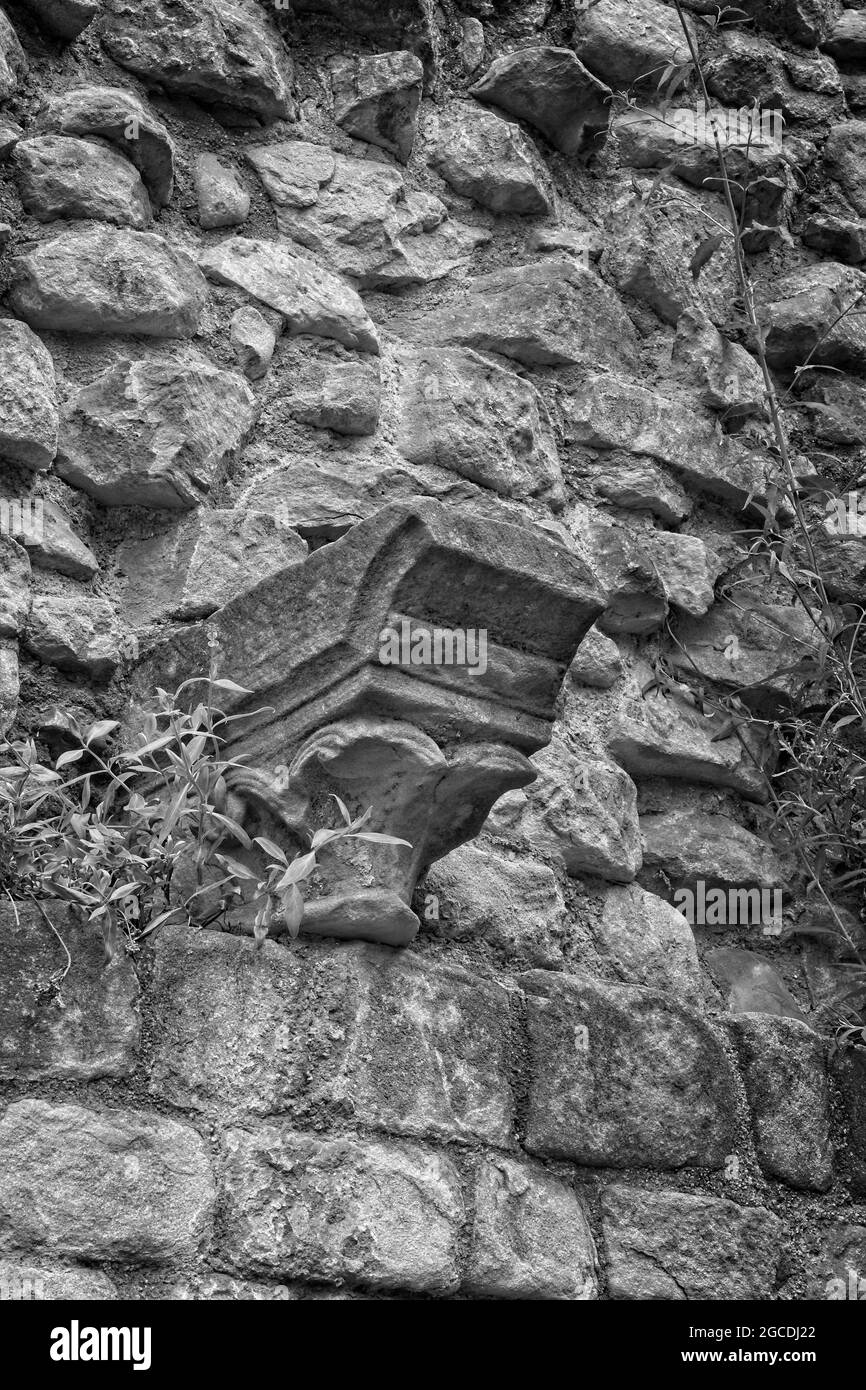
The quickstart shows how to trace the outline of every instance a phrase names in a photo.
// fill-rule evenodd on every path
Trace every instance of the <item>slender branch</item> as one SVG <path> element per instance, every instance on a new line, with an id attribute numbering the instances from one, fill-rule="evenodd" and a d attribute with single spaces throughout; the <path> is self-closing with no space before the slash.
<path id="1" fill-rule="evenodd" d="M 68 949 L 59 932 L 34 894 L 30 893 L 28 895 L 36 907 L 45 922 L 60 944 L 66 956 L 66 965 L 58 977 L 52 977 L 52 982 L 57 988 L 59 993 L 61 987 L 72 966 L 72 960 Z"/>
<path id="2" fill-rule="evenodd" d="M 15 918 L 16 926 L 20 927 L 20 919 L 16 903 L 8 888 L 4 886 L 4 889 L 11 904 Z"/>

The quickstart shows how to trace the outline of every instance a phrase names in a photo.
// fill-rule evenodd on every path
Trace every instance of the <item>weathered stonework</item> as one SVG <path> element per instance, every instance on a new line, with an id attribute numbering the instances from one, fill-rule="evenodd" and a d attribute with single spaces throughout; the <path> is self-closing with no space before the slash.
<path id="1" fill-rule="evenodd" d="M 824 1042 L 797 1020 L 760 1016 L 742 1016 L 732 1027 L 743 1057 L 744 1078 L 754 1127 L 759 1161 L 766 1175 L 779 1178 L 793 1187 L 822 1191 L 830 1186 L 833 1174 L 832 1155 L 829 1132 L 829 1093 Z"/>
<path id="2" fill-rule="evenodd" d="M 583 1301 L 597 1296 L 597 1258 L 590 1230 L 579 1200 L 569 1188 L 541 1172 L 502 1157 L 479 1164 L 475 1189 L 476 1212 L 467 1282 L 469 1291 L 483 1297 Z"/>
<path id="3" fill-rule="evenodd" d="M 164 934 L 157 949 L 156 1002 L 160 1038 L 150 1084 L 153 1095 L 184 1108 L 312 1118 L 321 1111 L 399 1135 L 492 1143 L 506 1148 L 512 1144 L 513 1098 L 506 1074 L 511 1024 L 508 994 L 498 985 L 476 981 L 459 968 L 441 966 L 431 972 L 417 958 L 374 947 L 345 947 L 338 956 L 321 947 L 291 950 L 270 942 L 260 954 L 250 942 L 227 936 L 173 930 Z M 247 1020 L 239 1033 L 236 1019 Z"/>
<path id="4" fill-rule="evenodd" d="M 701 56 L 722 150 L 812 549 L 797 541 L 756 341 L 743 313 L 716 153 L 679 15 L 671 1 L 397 0 L 17 0 L 0 18 L 0 707 L 2 788 L 29 739 L 45 761 L 75 747 L 75 730 L 103 720 L 99 756 L 135 733 L 153 692 L 212 672 L 226 678 L 232 770 L 213 795 L 244 831 L 222 847 L 260 869 L 256 836 L 294 858 L 346 811 L 387 840 L 327 844 L 303 890 L 302 938 L 278 912 L 260 948 L 242 898 L 222 918 L 164 927 L 108 960 L 99 925 L 17 873 L 0 811 L 0 1297 L 105 1301 L 778 1301 L 862 1299 L 866 1290 L 864 1048 L 829 1043 L 852 963 L 764 806 L 779 759 L 773 731 L 852 607 L 866 605 L 866 508 L 823 491 L 863 475 L 866 247 L 866 18 L 835 0 L 744 0 L 734 23 L 689 0 L 685 22 Z M 688 922 L 674 893 L 694 881 L 783 892 L 782 923 Z M 783 564 L 821 569 L 832 610 L 815 627 L 776 569 L 765 585 L 748 558 L 768 513 Z M 105 782 L 89 753 L 60 775 L 87 773 L 92 807 Z M 852 939 L 862 934 L 855 902 L 839 908 Z"/>
<path id="5" fill-rule="evenodd" d="M 745 1207 L 728 1201 L 672 1191 L 650 1191 L 618 1186 L 608 1188 L 602 1197 L 610 1295 L 620 1299 L 740 1299 L 767 1300 L 773 1293 L 779 1256 L 780 1221 L 763 1208 Z"/>
<path id="6" fill-rule="evenodd" d="M 534 779 L 527 755 L 549 740 L 556 694 L 579 641 L 602 606 L 600 591 L 585 563 L 551 539 L 514 526 L 482 527 L 467 515 L 457 524 L 446 509 L 428 501 L 387 509 L 297 567 L 286 568 L 218 612 L 213 624 L 222 670 L 245 671 L 250 695 L 228 697 L 226 711 L 255 709 L 266 691 L 272 707 L 249 718 L 233 745 L 247 762 L 228 779 L 253 812 L 268 816 L 276 834 L 303 843 L 335 794 L 356 814 L 375 808 L 367 829 L 405 838 L 406 846 L 351 846 L 322 854 L 316 905 L 306 915 L 307 930 L 402 943 L 414 936 L 417 920 L 406 910 L 421 870 L 478 831 L 497 795 Z M 460 664 L 382 664 L 382 635 L 385 629 L 423 634 L 466 627 L 468 618 L 490 635 L 485 671 Z M 165 643 L 145 669 L 148 680 L 176 684 L 200 662 L 207 633 L 202 628 Z M 272 769 L 280 763 L 288 770 L 284 789 L 275 789 Z M 284 651 L 290 648 L 299 676 L 286 673 Z"/>
<path id="7" fill-rule="evenodd" d="M 59 985 L 66 959 L 60 943 L 34 903 L 21 903 L 15 916 L 9 904 L 0 907 L 0 1079 L 61 1079 L 78 1081 L 129 1076 L 133 1072 L 139 1038 L 138 987 L 131 959 L 121 955 L 106 967 L 102 938 L 98 930 L 81 929 L 65 904 L 48 902 L 42 908 L 71 953 L 72 966 Z"/>
<path id="8" fill-rule="evenodd" d="M 208 1238 L 215 1194 L 206 1144 L 193 1129 L 174 1120 L 135 1111 L 89 1109 L 73 1104 L 52 1105 L 41 1100 L 22 1100 L 9 1105 L 0 1119 L 0 1231 L 9 1245 L 91 1261 L 118 1259 L 157 1265 L 194 1255 Z"/>
<path id="9" fill-rule="evenodd" d="M 280 1277 L 359 1283 L 372 1288 L 402 1288 L 413 1292 L 450 1293 L 458 1287 L 456 1228 L 463 1215 L 456 1171 L 448 1159 L 407 1146 L 346 1139 L 322 1139 L 295 1133 L 284 1127 L 267 1126 L 255 1131 L 229 1130 L 226 1134 L 226 1161 L 223 1185 L 229 1258 L 242 1271 Z"/>
<path id="10" fill-rule="evenodd" d="M 526 977 L 531 1076 L 526 1146 L 535 1153 L 609 1167 L 720 1168 L 732 1145 L 733 1071 L 718 1040 L 702 1020 L 668 996 L 632 986 L 611 986 L 586 977 L 534 972 Z"/>

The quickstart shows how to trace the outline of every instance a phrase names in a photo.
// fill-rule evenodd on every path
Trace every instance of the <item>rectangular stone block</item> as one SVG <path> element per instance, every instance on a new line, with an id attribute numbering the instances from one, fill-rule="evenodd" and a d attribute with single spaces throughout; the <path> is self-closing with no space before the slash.
<path id="1" fill-rule="evenodd" d="M 0 1121 L 0 1244 L 90 1261 L 123 1260 L 144 1264 L 160 1264 L 193 1256 L 209 1237 L 214 1197 L 210 1160 L 205 1143 L 193 1128 L 166 1117 L 123 1110 L 96 1111 L 74 1104 L 53 1105 L 41 1100 L 27 1099 L 9 1105 Z"/>
<path id="2" fill-rule="evenodd" d="M 833 1153 L 830 1137 L 829 1090 L 825 1042 L 806 1024 L 791 1018 L 752 1014 L 732 1020 L 730 1025 L 738 1047 L 759 1161 L 764 1173 L 798 1189 L 826 1191 L 833 1181 Z"/>
<path id="3" fill-rule="evenodd" d="M 670 996 L 637 986 L 613 985 L 584 976 L 537 971 L 521 977 L 527 996 L 530 1067 L 526 1146 L 532 1152 L 598 1166 L 672 1168 L 692 1165 L 719 1168 L 732 1150 L 736 1101 L 733 1072 L 720 1043 L 704 1021 Z"/>
<path id="4" fill-rule="evenodd" d="M 434 964 L 405 952 L 357 943 L 341 947 L 268 943 L 258 952 L 248 939 L 174 929 L 161 934 L 156 949 L 155 999 L 157 1048 L 149 1089 L 170 1104 L 223 1114 L 287 1115 L 300 1120 L 325 1108 L 334 1118 L 344 1117 L 399 1135 L 507 1145 L 512 1142 L 513 1099 L 507 1077 L 510 1019 L 508 994 L 501 987 L 455 967 Z"/>
<path id="5" fill-rule="evenodd" d="M 224 1137 L 226 1156 L 222 1185 L 226 1256 L 240 1271 L 285 1279 L 342 1282 L 369 1287 L 446 1294 L 458 1287 L 457 1230 L 464 1216 L 456 1168 L 445 1158 L 408 1144 L 367 1142 L 352 1138 L 320 1138 L 295 1132 L 288 1126 L 268 1125 L 254 1131 L 231 1129 Z"/>
<path id="6" fill-rule="evenodd" d="M 573 1189 L 546 1172 L 503 1156 L 479 1161 L 474 1190 L 475 1213 L 465 1290 L 483 1298 L 582 1301 L 598 1297 L 596 1250 L 584 1210 Z"/>
<path id="7" fill-rule="evenodd" d="M 17 918 L 8 899 L 0 907 L 0 1080 L 59 1079 L 81 1081 L 128 1076 L 133 1070 L 139 1037 L 138 986 L 131 959 L 122 951 L 107 965 L 101 932 L 77 923 L 64 903 L 46 901 L 43 907 L 69 950 L 72 964 L 62 983 L 62 1007 L 52 982 L 60 977 L 67 962 L 63 948 L 33 902 L 17 902 Z"/>
<path id="8" fill-rule="evenodd" d="M 782 1221 L 762 1207 L 742 1207 L 728 1200 L 674 1191 L 652 1191 L 624 1186 L 607 1187 L 602 1196 L 603 1225 L 610 1297 L 614 1299 L 649 1300 L 767 1300 L 774 1296 L 783 1230 Z"/>

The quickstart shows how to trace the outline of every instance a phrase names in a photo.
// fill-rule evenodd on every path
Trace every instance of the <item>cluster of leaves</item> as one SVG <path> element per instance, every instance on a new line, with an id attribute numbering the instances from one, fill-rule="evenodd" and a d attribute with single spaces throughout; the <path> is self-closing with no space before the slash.
<path id="1" fill-rule="evenodd" d="M 40 761 L 34 741 L 7 742 L 0 747 L 0 845 L 2 884 L 10 899 L 32 899 L 55 934 L 45 904 L 57 899 L 72 904 L 81 918 L 100 927 L 109 960 L 123 944 L 132 951 L 165 923 L 205 926 L 242 909 L 259 946 L 277 920 L 296 937 L 305 912 L 301 886 L 315 872 L 319 851 L 340 840 L 405 843 L 364 829 L 372 811 L 353 819 L 343 802 L 336 798 L 341 824 L 316 830 L 305 852 L 291 859 L 280 846 L 262 835 L 251 839 L 232 811 L 231 770 L 243 764 L 225 753 L 231 724 L 250 715 L 227 715 L 213 703 L 218 692 L 250 693 L 230 680 L 205 677 L 186 681 L 172 694 L 159 689 L 134 746 L 105 752 L 119 721 L 102 720 L 85 729 L 69 721 L 77 746 L 61 753 L 51 765 Z M 200 684 L 206 687 L 205 698 L 189 710 L 185 693 Z M 239 860 L 238 847 L 253 853 Z"/>

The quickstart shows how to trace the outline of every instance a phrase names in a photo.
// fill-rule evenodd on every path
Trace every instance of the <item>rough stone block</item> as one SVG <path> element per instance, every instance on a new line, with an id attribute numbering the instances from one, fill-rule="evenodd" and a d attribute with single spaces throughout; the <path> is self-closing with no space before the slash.
<path id="1" fill-rule="evenodd" d="M 686 808 L 640 817 L 644 868 L 661 871 L 674 886 L 692 885 L 699 880 L 715 885 L 755 887 L 769 891 L 780 890 L 788 880 L 781 862 L 769 844 L 726 816 L 705 814 Z"/>
<path id="2" fill-rule="evenodd" d="M 144 230 L 152 224 L 153 218 L 149 198 L 142 179 L 132 163 L 112 148 L 74 137 L 50 134 L 28 138 L 17 143 L 13 156 L 23 205 L 26 211 L 40 222 L 86 219 Z"/>
<path id="3" fill-rule="evenodd" d="M 186 347 L 161 354 L 122 359 L 70 395 L 63 416 L 58 471 L 65 480 L 107 506 L 136 506 L 188 510 L 200 504 L 220 478 L 223 465 L 244 440 L 255 419 L 255 398 L 246 381 L 237 372 L 220 369 L 199 351 Z"/>
<path id="4" fill-rule="evenodd" d="M 682 701 L 656 696 L 628 699 L 611 721 L 608 740 L 609 753 L 635 778 L 662 777 L 730 788 L 751 800 L 762 802 L 767 800 L 766 780 L 750 754 L 744 750 L 738 738 L 713 741 L 713 736 L 721 726 L 720 718 L 713 723 Z M 761 746 L 753 746 L 754 757 L 760 759 Z"/>
<path id="5" fill-rule="evenodd" d="M 395 1134 L 510 1144 L 512 1100 L 508 1078 L 509 1005 L 506 991 L 457 967 L 434 965 L 410 955 L 376 947 L 287 948 L 268 941 L 260 952 L 249 941 L 223 935 L 171 929 L 162 933 L 157 944 L 156 997 L 159 1041 L 151 1081 L 152 1093 L 176 1105 L 237 1113 L 309 1115 L 325 1104 L 335 1113 Z"/>
<path id="6" fill-rule="evenodd" d="M 734 1014 L 757 1014 L 791 1018 L 805 1022 L 804 1014 L 778 972 L 768 960 L 753 952 L 736 947 L 724 947 L 707 952 L 705 963 L 725 999 L 727 1009 Z"/>
<path id="7" fill-rule="evenodd" d="M 591 921 L 590 928 L 596 947 L 623 983 L 643 986 L 699 1002 L 702 998 L 701 972 L 693 932 L 682 914 L 660 897 L 643 889 L 636 884 L 608 888 L 600 914 Z"/>
<path id="8" fill-rule="evenodd" d="M 427 160 L 458 194 L 473 199 L 496 214 L 537 215 L 551 214 L 554 210 L 547 172 L 535 146 L 517 125 L 469 101 L 454 101 L 441 111 L 433 128 L 433 144 Z"/>
<path id="9" fill-rule="evenodd" d="M 308 1279 L 439 1294 L 454 1292 L 459 1282 L 456 1235 L 463 1213 L 458 1174 L 447 1158 L 406 1145 L 363 1142 L 353 1138 L 321 1138 L 295 1133 L 287 1127 L 267 1126 L 257 1131 L 231 1130 L 225 1135 L 226 1159 L 222 1188 L 226 1255 L 240 1270 L 287 1279 Z"/>
<path id="10" fill-rule="evenodd" d="M 404 163 L 408 162 L 414 140 L 423 76 L 423 65 L 413 53 L 398 51 L 336 59 L 331 67 L 335 121 L 350 135 L 386 149 Z"/>
<path id="11" fill-rule="evenodd" d="M 509 959 L 517 957 L 539 968 L 554 968 L 563 962 L 562 944 L 565 934 L 565 903 L 552 869 L 534 859 L 505 854 L 487 845 L 467 844 L 458 848 L 431 867 L 424 882 L 425 922 L 429 931 L 441 937 L 462 941 L 486 941 Z"/>
<path id="12" fill-rule="evenodd" d="M 773 1296 L 783 1226 L 777 1217 L 761 1207 L 741 1207 L 728 1200 L 669 1191 L 651 1191 L 623 1186 L 608 1187 L 603 1194 L 603 1224 L 610 1296 L 615 1299 L 652 1300 L 766 1300 Z"/>
<path id="13" fill-rule="evenodd" d="M 34 904 L 22 902 L 17 905 L 17 920 L 8 901 L 0 910 L 0 1078 L 24 1080 L 35 1078 L 87 1081 L 104 1077 L 119 1078 L 132 1073 L 139 1036 L 139 1022 L 136 1006 L 138 987 L 131 959 L 123 952 L 106 964 L 101 932 L 76 923 L 65 904 L 46 901 L 43 906 L 70 952 L 72 966 L 62 982 L 62 1007 L 51 984 L 63 971 L 67 959 L 62 948 Z"/>
<path id="14" fill-rule="evenodd" d="M 678 17 L 672 7 L 654 0 L 600 0 L 596 5 L 574 5 L 576 24 L 574 39 L 575 50 L 584 64 L 618 89 L 640 83 L 655 88 L 663 71 L 670 64 L 688 63 L 689 51 Z M 691 30 L 694 22 L 689 15 L 688 22 Z"/>
<path id="15" fill-rule="evenodd" d="M 853 1224 L 839 1218 L 812 1232 L 805 1253 L 805 1285 L 802 1296 L 806 1300 L 863 1301 L 866 1297 L 866 1225 Z"/>
<path id="16" fill-rule="evenodd" d="M 103 43 L 116 63 L 139 76 L 147 84 L 190 96 L 207 103 L 220 103 L 256 113 L 265 122 L 292 116 L 293 105 L 290 93 L 292 70 L 290 57 L 267 11 L 247 0 L 140 0 L 110 0 Z"/>
<path id="17" fill-rule="evenodd" d="M 568 155 L 592 151 L 601 141 L 610 121 L 609 89 L 586 69 L 570 49 L 534 45 L 499 57 L 471 90 L 478 100 L 490 103 L 529 123 L 544 134 L 556 148 Z"/>
<path id="18" fill-rule="evenodd" d="M 0 1121 L 0 1237 L 18 1247 L 92 1261 L 121 1260 L 144 1264 L 160 1264 L 194 1256 L 210 1233 L 214 1192 L 208 1149 L 195 1130 L 170 1118 L 125 1110 L 96 1111 L 72 1103 L 55 1105 L 40 1100 L 26 1099 L 9 1105 Z"/>
<path id="19" fill-rule="evenodd" d="M 411 464 L 445 467 L 502 496 L 526 500 L 537 495 L 558 509 L 565 498 L 554 429 L 544 400 L 531 383 L 472 352 L 458 349 L 429 349 L 417 352 L 403 350 L 398 357 L 402 378 L 397 406 L 398 450 Z"/>
<path id="20" fill-rule="evenodd" d="M 778 1178 L 794 1188 L 825 1191 L 831 1186 L 833 1154 L 830 1137 L 829 1091 L 824 1041 L 805 1024 L 795 1019 L 753 1015 L 736 1019 L 731 1025 L 739 1050 L 759 1161 L 766 1176 Z"/>
<path id="21" fill-rule="evenodd" d="M 536 851 L 551 855 L 571 876 L 594 875 L 616 882 L 631 882 L 641 866 L 636 787 L 625 772 L 609 760 L 578 755 L 566 741 L 556 735 L 549 746 L 533 759 L 540 774 L 527 793 L 510 793 L 494 806 L 485 826 L 490 833 L 526 843 Z"/>
<path id="22" fill-rule="evenodd" d="M 718 1169 L 732 1148 L 736 1099 L 733 1073 L 722 1046 L 705 1022 L 671 997 L 633 986 L 612 985 L 585 977 L 532 972 L 522 978 L 527 997 L 531 1081 L 529 1091 L 526 1146 L 533 1152 L 600 1166 L 670 1168 L 696 1165 Z"/>
<path id="23" fill-rule="evenodd" d="M 569 1186 L 544 1172 L 505 1158 L 480 1160 L 474 1188 L 475 1213 L 465 1290 L 482 1298 L 584 1301 L 597 1297 L 597 1258 L 593 1240 L 581 1202 Z"/>
<path id="24" fill-rule="evenodd" d="M 23 641 L 29 651 L 43 663 L 63 670 L 86 675 L 95 681 L 109 681 L 114 674 L 119 662 L 119 637 L 113 607 L 107 600 L 88 595 L 84 602 L 76 593 L 38 595 L 33 601 Z"/>
<path id="25" fill-rule="evenodd" d="M 124 598 L 124 614 L 135 626 L 174 618 L 186 620 L 207 616 L 238 595 L 254 588 L 263 578 L 293 563 L 302 563 L 309 551 L 306 544 L 295 531 L 281 526 L 273 516 L 250 508 L 201 510 L 172 527 L 144 540 L 124 542 L 117 551 L 118 568 L 127 576 Z"/>
<path id="26" fill-rule="evenodd" d="M 0 321 L 0 459 L 38 471 L 48 470 L 56 454 L 59 417 L 53 359 L 39 337 L 23 323 L 11 319 Z"/>
<path id="27" fill-rule="evenodd" d="M 206 296 L 206 285 L 194 263 L 186 253 L 156 234 L 99 226 L 74 226 L 15 260 L 10 300 L 16 313 L 36 329 L 84 334 L 123 333 L 146 335 L 159 338 L 190 338 L 196 332 Z"/>
<path id="28" fill-rule="evenodd" d="M 614 364 L 633 360 L 635 332 L 617 295 L 593 272 L 564 257 L 521 266 L 507 267 L 467 282 L 466 292 L 458 304 L 449 303 L 421 319 L 406 324 L 405 331 L 424 343 L 456 343 L 505 356 L 530 367 Z"/>

